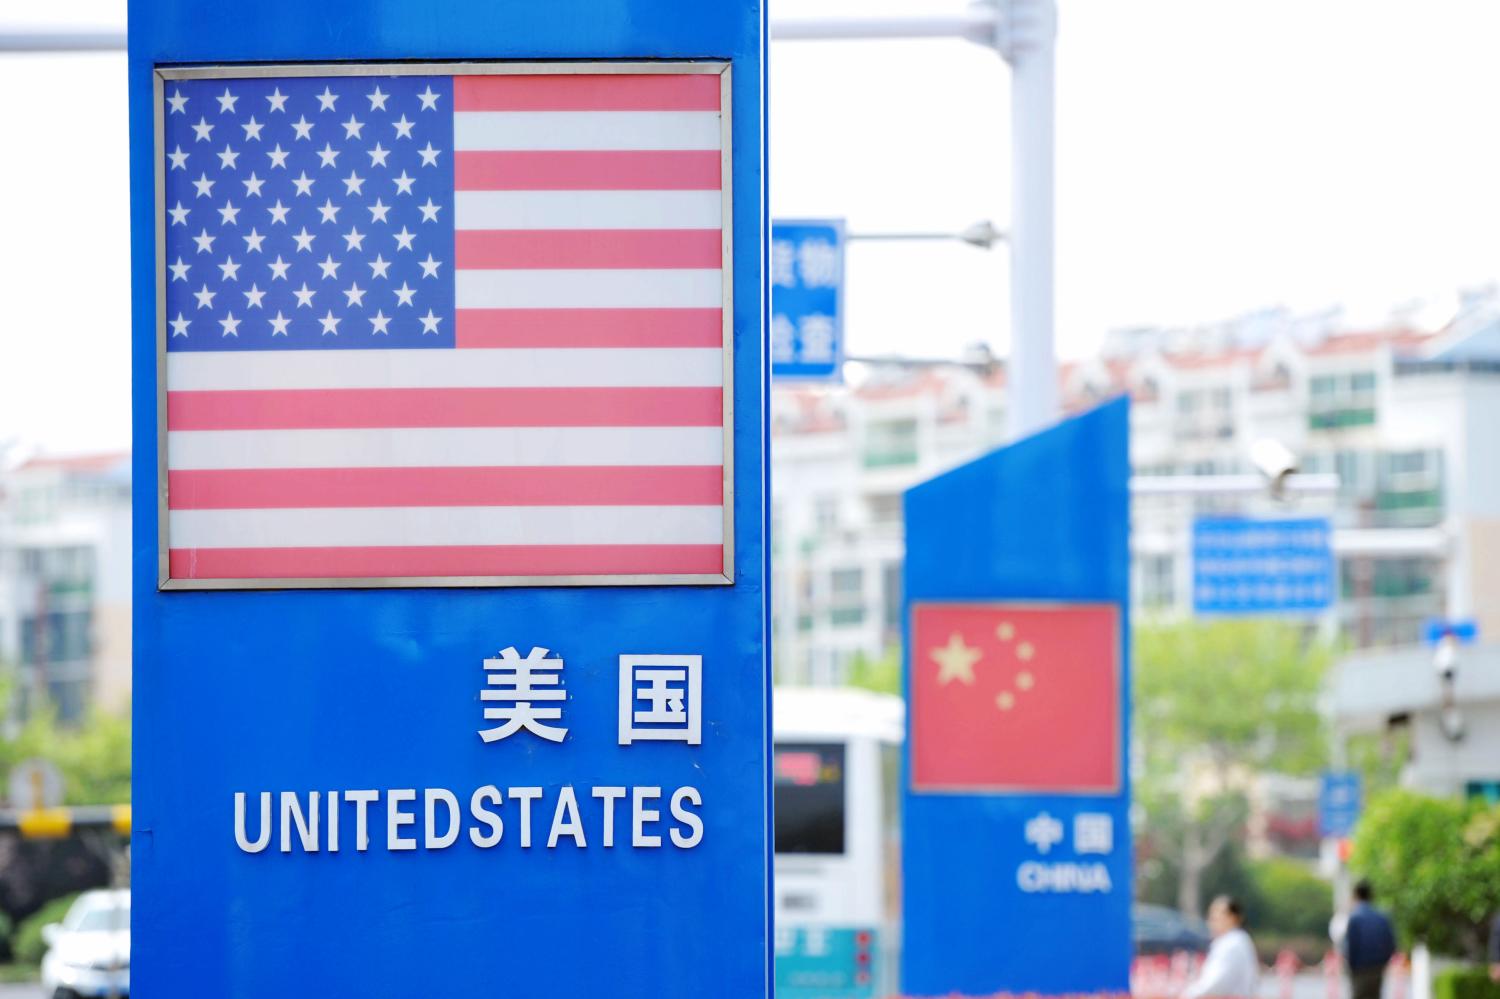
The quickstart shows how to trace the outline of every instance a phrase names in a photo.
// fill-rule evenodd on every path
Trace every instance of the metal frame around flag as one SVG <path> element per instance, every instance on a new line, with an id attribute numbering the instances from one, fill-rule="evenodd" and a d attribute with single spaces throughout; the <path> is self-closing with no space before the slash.
<path id="1" fill-rule="evenodd" d="M 731 63 L 721 60 L 641 61 L 350 63 L 318 63 L 182 66 L 159 65 L 153 68 L 153 90 L 156 304 L 156 410 L 157 432 L 158 586 L 160 590 L 336 589 L 421 587 L 620 586 L 659 585 L 731 585 L 734 581 L 734 316 Z M 272 77 L 482 75 L 656 75 L 695 74 L 720 76 L 721 148 L 721 231 L 723 392 L 723 572 L 718 574 L 642 574 L 539 576 L 378 577 L 367 578 L 177 579 L 170 577 L 168 503 L 166 393 L 167 330 L 164 84 L 169 80 L 246 79 Z"/>
<path id="2" fill-rule="evenodd" d="M 974 600 L 952 599 L 912 600 L 908 608 L 908 635 L 915 637 L 917 608 L 1000 608 L 1051 611 L 1101 607 L 1110 611 L 1114 651 L 1110 680 L 1116 691 L 1116 716 L 1124 694 L 1120 687 L 1125 652 L 1121 624 L 1121 606 L 1116 602 L 1104 600 L 1059 601 L 1008 600 L 1003 598 Z M 1045 787 L 990 784 L 934 787 L 917 783 L 908 763 L 907 783 L 913 793 L 936 796 L 989 794 L 1047 796 L 1079 798 L 1119 795 L 1123 785 L 1124 756 L 1129 751 L 1120 742 L 1124 729 L 1124 720 L 1117 716 L 1116 725 L 1112 783 L 1108 786 L 1062 789 Z M 916 688 L 914 680 L 910 680 L 908 716 L 914 725 Z M 914 667 L 916 650 L 908 640 L 908 677 Z M 909 752 L 915 742 L 908 736 Z"/>

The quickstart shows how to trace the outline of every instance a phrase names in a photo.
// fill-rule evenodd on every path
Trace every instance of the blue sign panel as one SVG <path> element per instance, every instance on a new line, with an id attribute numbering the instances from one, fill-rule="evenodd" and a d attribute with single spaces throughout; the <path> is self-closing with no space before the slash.
<path id="1" fill-rule="evenodd" d="M 844 350 L 842 297 L 844 278 L 844 228 L 842 220 L 804 221 L 779 220 L 773 223 L 770 258 L 772 295 L 771 344 L 773 378 L 840 381 Z"/>
<path id="2" fill-rule="evenodd" d="M 1362 805 L 1362 790 L 1360 774 L 1353 772 L 1329 771 L 1322 774 L 1319 797 L 1319 815 L 1320 835 L 1326 838 L 1345 838 L 1350 836 L 1359 817 Z"/>
<path id="3" fill-rule="evenodd" d="M 1255 519 L 1232 517 L 1200 517 L 1193 525 L 1194 610 L 1200 614 L 1237 615 L 1274 613 L 1289 614 L 1322 612 L 1331 606 L 1335 597 L 1336 565 L 1332 550 L 1332 530 L 1327 518 Z"/>
<path id="4" fill-rule="evenodd" d="M 1424 639 L 1429 644 L 1436 644 L 1449 637 L 1462 644 L 1471 644 L 1478 639 L 1478 629 L 1477 622 L 1471 618 L 1453 620 L 1437 618 L 1431 618 L 1424 621 Z"/>
<path id="5" fill-rule="evenodd" d="M 135 473 L 133 991 L 154 997 L 522 995 L 696 997 L 767 994 L 771 983 L 765 420 L 764 8 L 747 2 L 686 7 L 668 0 L 606 2 L 271 0 L 229 7 L 203 0 L 132 0 L 129 8 Z M 651 365 L 626 356 L 651 346 Z"/>
<path id="6" fill-rule="evenodd" d="M 945 474 L 907 491 L 905 576 L 908 719 L 903 800 L 903 993 L 913 996 L 1127 992 L 1132 954 L 1132 864 L 1126 748 L 1129 744 L 1128 539 L 1128 402 L 1121 399 Z"/>

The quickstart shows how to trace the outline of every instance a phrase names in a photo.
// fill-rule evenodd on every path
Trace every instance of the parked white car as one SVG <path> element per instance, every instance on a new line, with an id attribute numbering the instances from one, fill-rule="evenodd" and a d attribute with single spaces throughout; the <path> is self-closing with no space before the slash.
<path id="1" fill-rule="evenodd" d="M 87 997 L 127 997 L 129 992 L 130 919 L 131 896 L 129 889 L 88 891 L 78 897 L 60 924 L 50 924 L 42 928 L 43 938 L 49 948 L 41 964 L 41 984 L 48 999 L 83 999 Z"/>

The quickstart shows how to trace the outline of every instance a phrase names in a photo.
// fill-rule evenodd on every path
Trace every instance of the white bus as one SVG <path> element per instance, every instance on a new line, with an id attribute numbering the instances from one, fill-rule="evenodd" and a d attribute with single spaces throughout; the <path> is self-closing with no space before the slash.
<path id="1" fill-rule="evenodd" d="M 857 690 L 778 688 L 774 691 L 775 925 L 775 982 L 777 999 L 859 999 L 896 993 L 899 949 L 899 795 L 900 749 L 904 727 L 904 705 L 899 698 Z"/>

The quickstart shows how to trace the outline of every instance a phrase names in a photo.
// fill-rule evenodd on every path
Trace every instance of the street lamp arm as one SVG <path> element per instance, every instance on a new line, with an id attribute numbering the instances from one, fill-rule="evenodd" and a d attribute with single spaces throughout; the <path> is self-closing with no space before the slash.
<path id="1" fill-rule="evenodd" d="M 993 46 L 1000 14 L 997 7 L 979 6 L 964 11 L 938 15 L 909 15 L 782 18 L 771 21 L 771 36 L 773 41 L 902 39 L 923 38 L 964 38 L 977 43 Z"/>

